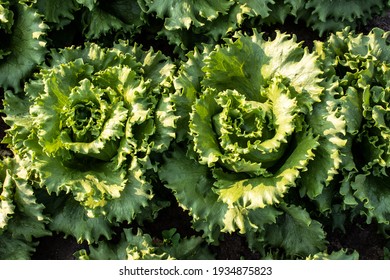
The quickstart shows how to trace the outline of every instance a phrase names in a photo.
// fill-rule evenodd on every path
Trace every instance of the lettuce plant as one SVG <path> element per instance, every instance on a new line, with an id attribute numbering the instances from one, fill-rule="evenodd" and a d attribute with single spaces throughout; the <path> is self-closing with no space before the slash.
<path id="1" fill-rule="evenodd" d="M 233 5 L 235 1 L 227 0 L 220 1 L 218 2 L 205 0 L 197 1 L 187 0 L 178 2 L 172 0 L 164 1 L 144 0 L 144 5 L 146 8 L 148 13 L 156 13 L 156 16 L 165 20 L 165 27 L 169 30 L 184 29 L 188 29 L 192 26 L 199 27 L 205 25 L 205 21 L 211 21 L 217 18 L 221 14 L 226 14 L 231 5 Z"/>
<path id="2" fill-rule="evenodd" d="M 75 0 L 68 0 L 64 1 L 54 0 L 50 1 L 44 0 L 36 0 L 36 6 L 39 12 L 43 15 L 45 20 L 52 29 L 60 29 L 67 25 L 74 19 L 74 14 L 80 7 Z"/>
<path id="3" fill-rule="evenodd" d="M 139 229 L 135 235 L 131 229 L 124 229 L 121 235 L 121 241 L 116 244 L 103 241 L 99 242 L 96 246 L 89 246 L 89 254 L 86 250 L 82 250 L 76 253 L 79 259 L 88 260 L 92 259 L 97 260 L 101 259 L 105 260 L 109 259 L 116 260 L 128 259 L 126 260 L 169 260 L 176 259 L 183 260 L 187 259 L 191 260 L 198 259 L 213 259 L 212 255 L 205 246 L 202 238 L 200 237 L 181 238 L 180 234 L 174 229 L 162 231 L 162 239 L 154 239 L 148 234 L 144 234 Z"/>
<path id="4" fill-rule="evenodd" d="M 182 55 L 182 50 L 188 50 L 203 43 L 216 44 L 223 38 L 230 37 L 236 30 L 247 30 L 253 28 L 257 28 L 261 30 L 263 26 L 278 23 L 284 23 L 288 17 L 304 22 L 309 27 L 318 32 L 320 36 L 339 30 L 347 26 L 358 27 L 359 24 L 365 24 L 375 15 L 381 14 L 384 9 L 390 6 L 387 0 L 376 0 L 372 1 L 356 0 L 351 1 L 335 0 L 330 1 L 324 0 L 274 0 L 251 1 L 237 0 L 212 1 L 206 0 L 197 1 L 189 0 L 182 1 L 164 0 L 141 0 L 140 4 L 145 13 L 163 20 L 163 28 L 158 32 L 159 36 L 166 37 L 171 45 L 176 46 L 176 52 Z"/>
<path id="5" fill-rule="evenodd" d="M 205 36 L 212 26 L 212 30 L 219 35 L 221 28 L 217 24 L 223 15 L 227 15 L 230 8 L 235 2 L 230 0 L 214 1 L 203 0 L 199 1 L 187 0 L 183 1 L 161 0 L 154 1 L 150 0 L 141 0 L 142 6 L 145 13 L 152 17 L 154 16 L 163 21 L 162 29 L 158 31 L 159 36 L 167 38 L 170 44 L 176 47 L 175 51 L 182 55 L 184 50 L 192 49 L 194 45 L 205 41 L 209 43 L 213 38 Z M 226 32 L 225 26 L 222 26 L 222 32 Z"/>
<path id="6" fill-rule="evenodd" d="M 97 39 L 108 34 L 121 32 L 128 33 L 138 33 L 138 30 L 144 23 L 143 13 L 137 0 L 113 0 L 109 1 L 105 0 L 37 0 L 37 6 L 39 10 L 44 16 L 46 21 L 51 25 L 53 29 L 61 29 L 76 19 L 81 22 L 83 35 L 88 39 Z"/>
<path id="7" fill-rule="evenodd" d="M 43 22 L 36 10 L 32 6 L 33 1 L 21 0 L 15 0 L 3 1 L 0 1 L 0 34 L 1 38 L 0 47 L 0 87 L 6 88 L 11 88 L 17 91 L 21 90 L 21 85 L 24 79 L 30 74 L 34 67 L 42 62 L 46 52 L 45 45 L 46 43 L 44 38 L 47 27 Z"/>
<path id="8" fill-rule="evenodd" d="M 140 0 L 102 0 L 88 1 L 76 0 L 81 4 L 88 7 L 88 12 L 85 13 L 84 18 L 85 29 L 84 33 L 87 38 L 95 39 L 110 32 L 113 33 L 118 33 L 120 32 L 128 34 L 127 38 L 132 36 L 136 33 L 139 33 L 140 27 L 146 24 L 144 18 L 144 14 L 139 4 Z"/>
<path id="9" fill-rule="evenodd" d="M 306 1 L 300 0 L 275 0 L 269 7 L 271 11 L 267 17 L 263 17 L 260 21 L 264 24 L 283 23 L 288 16 L 292 17 L 297 21 L 302 21 L 310 28 L 318 32 L 320 36 L 325 35 L 329 33 L 338 31 L 348 26 L 355 29 L 361 25 L 366 25 L 369 20 L 376 15 L 380 15 L 390 4 L 387 0 L 375 0 L 371 1 L 357 0 L 344 1 L 342 0 L 310 0 Z"/>
<path id="10" fill-rule="evenodd" d="M 367 24 L 367 21 L 375 15 L 381 14 L 384 9 L 389 7 L 390 3 L 386 0 L 375 0 L 371 1 L 359 0 L 348 1 L 338 0 L 329 1 L 323 0 L 309 0 L 305 5 L 305 9 L 302 9 L 298 17 L 306 21 L 307 25 L 318 31 L 321 35 L 325 33 L 337 31 L 349 26 L 355 28 L 360 24 Z"/>
<path id="11" fill-rule="evenodd" d="M 354 33 L 348 28 L 334 34 L 325 42 L 317 42 L 316 50 L 321 56 L 323 63 L 324 75 L 329 85 L 328 90 L 334 99 L 333 106 L 337 107 L 346 125 L 346 136 L 347 144 L 344 151 L 343 164 L 344 175 L 340 192 L 346 207 L 352 207 L 366 216 L 368 224 L 373 219 L 380 223 L 388 225 L 389 221 L 390 190 L 388 173 L 390 165 L 389 126 L 390 74 L 389 70 L 390 58 L 389 33 L 376 28 L 366 35 Z"/>
<path id="12" fill-rule="evenodd" d="M 246 18 L 258 17 L 267 17 L 271 11 L 268 5 L 274 1 L 269 0 L 257 1 L 229 0 L 217 1 L 203 0 L 199 1 L 189 0 L 182 1 L 164 0 L 141 0 L 141 4 L 146 14 L 154 16 L 164 21 L 162 29 L 158 32 L 159 36 L 166 37 L 171 45 L 176 46 L 176 52 L 182 54 L 184 50 L 193 49 L 194 46 L 198 46 L 202 43 L 214 44 L 223 38 L 240 28 Z"/>
<path id="13" fill-rule="evenodd" d="M 28 259 L 35 250 L 36 243 L 33 239 L 52 234 L 44 227 L 50 220 L 43 214 L 44 206 L 37 202 L 33 185 L 25 177 L 26 171 L 23 167 L 18 165 L 15 159 L 5 158 L 0 163 L 0 255 L 0 259 Z"/>
<path id="14" fill-rule="evenodd" d="M 4 141 L 9 144 L 14 153 L 19 155 L 24 162 L 28 162 L 30 176 L 51 194 L 69 193 L 78 203 L 67 206 L 70 212 L 91 217 L 106 218 L 110 221 L 131 221 L 153 196 L 151 183 L 145 178 L 145 172 L 155 167 L 154 156 L 167 149 L 175 133 L 175 118 L 171 95 L 171 83 L 174 67 L 170 60 L 159 52 L 141 50 L 140 46 L 130 46 L 125 42 L 120 42 L 114 48 L 104 49 L 95 44 L 89 43 L 83 47 L 62 49 L 51 53 L 51 59 L 48 65 L 44 66 L 25 87 L 26 97 L 20 97 L 6 91 L 5 104 L 6 122 L 10 127 Z M 77 205 L 84 206 L 81 210 Z"/>
<path id="15" fill-rule="evenodd" d="M 338 119 L 330 109 L 319 102 L 324 98 L 319 76 L 321 71 L 317 62 L 317 57 L 287 35 L 278 32 L 274 40 L 263 39 L 261 34 L 254 32 L 253 36 L 236 34 L 235 40 L 227 40 L 226 44 L 211 49 L 205 48 L 202 54 L 197 50 L 189 54 L 187 63 L 183 65 L 175 84 L 179 94 L 176 100 L 177 111 L 180 115 L 178 137 L 179 143 L 160 170 L 160 177 L 175 194 L 181 206 L 191 212 L 195 229 L 203 232 L 210 242 L 216 241 L 220 232 L 239 232 L 247 235 L 250 240 L 255 239 L 253 246 L 260 247 L 268 245 L 283 248 L 288 255 L 309 255 L 325 248 L 324 233 L 320 223 L 311 218 L 307 210 L 299 206 L 299 189 L 304 196 L 314 190 L 309 196 L 314 198 L 319 195 L 324 187 L 328 186 L 339 166 L 340 158 L 338 152 L 345 142 L 330 141 L 337 138 Z M 311 127 L 317 121 L 318 127 Z M 324 170 L 323 164 L 330 168 Z"/>

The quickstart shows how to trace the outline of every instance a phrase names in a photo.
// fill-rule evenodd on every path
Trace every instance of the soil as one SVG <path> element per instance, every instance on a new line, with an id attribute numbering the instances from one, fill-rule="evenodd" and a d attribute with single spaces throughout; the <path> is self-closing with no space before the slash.
<path id="1" fill-rule="evenodd" d="M 340 230 L 330 231 L 328 233 L 327 238 L 329 242 L 328 251 L 337 251 L 344 248 L 351 252 L 355 249 L 359 254 L 360 259 L 365 260 L 382 260 L 385 258 L 384 253 L 384 248 L 388 242 L 384 236 L 378 232 L 378 225 L 374 224 L 366 224 L 362 219 L 358 219 L 352 223 L 348 223 L 345 225 L 346 229 L 344 233 Z"/>
<path id="2" fill-rule="evenodd" d="M 384 235 L 380 233 L 377 225 L 373 223 L 368 225 L 361 220 L 358 219 L 353 222 L 350 222 L 345 225 L 345 232 L 338 230 L 333 231 L 327 228 L 327 239 L 329 243 L 328 250 L 330 252 L 345 248 L 351 251 L 355 250 L 359 253 L 360 259 L 373 260 L 377 260 L 384 259 L 385 255 L 384 248 L 388 242 Z M 144 231 L 154 237 L 160 238 L 161 231 L 166 229 L 175 228 L 183 237 L 197 234 L 191 227 L 191 219 L 187 212 L 183 211 L 172 198 L 172 203 L 170 207 L 163 209 L 159 216 L 153 223 L 146 223 L 144 226 Z M 70 237 L 64 238 L 63 234 L 54 234 L 53 236 L 41 238 L 32 259 L 59 260 L 67 260 L 74 259 L 73 253 L 78 250 L 87 248 L 87 244 L 78 244 L 74 238 Z M 259 254 L 249 250 L 245 238 L 237 234 L 226 234 L 220 244 L 221 245 L 210 247 L 217 259 L 259 259 Z M 270 27 L 265 29 L 265 32 L 271 33 L 276 29 L 289 33 L 293 33 L 297 35 L 298 41 L 304 41 L 307 46 L 311 47 L 313 40 L 322 39 L 318 35 L 299 23 L 297 24 L 291 21 L 287 21 L 284 25 Z M 366 33 L 373 27 L 376 26 L 386 30 L 390 30 L 390 11 L 383 16 L 375 18 L 366 25 L 359 27 L 359 31 Z M 0 138 L 3 138 L 6 126 L 0 117 Z M 0 152 L 5 154 L 9 153 L 4 144 L 0 144 Z M 0 87 L 0 98 L 4 94 Z"/>

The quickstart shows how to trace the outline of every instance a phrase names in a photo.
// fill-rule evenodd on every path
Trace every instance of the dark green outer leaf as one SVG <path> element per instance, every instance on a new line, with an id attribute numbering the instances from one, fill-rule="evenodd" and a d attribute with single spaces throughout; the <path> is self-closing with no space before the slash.
<path id="1" fill-rule="evenodd" d="M 16 1 L 17 3 L 9 7 L 14 12 L 14 22 L 9 34 L 5 35 L 8 42 L 5 50 L 0 50 L 0 86 L 6 89 L 13 88 L 16 92 L 21 91 L 21 85 L 24 79 L 26 79 L 35 66 L 39 65 L 44 59 L 46 52 L 45 46 L 46 42 L 44 38 L 47 27 L 40 16 L 34 8 L 22 1 Z M 7 55 L 3 55 L 5 51 Z"/>

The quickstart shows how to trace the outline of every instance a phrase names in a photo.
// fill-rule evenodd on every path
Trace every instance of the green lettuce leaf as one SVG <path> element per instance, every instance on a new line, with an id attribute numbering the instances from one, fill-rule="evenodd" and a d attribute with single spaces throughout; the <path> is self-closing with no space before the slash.
<path id="1" fill-rule="evenodd" d="M 118 224 L 115 222 L 111 223 L 103 216 L 93 217 L 89 217 L 86 209 L 70 196 L 61 194 L 57 196 L 55 195 L 49 195 L 44 192 L 38 193 L 39 201 L 44 204 L 46 208 L 45 211 L 46 215 L 50 217 L 50 222 L 47 227 L 53 232 L 59 232 L 63 233 L 65 237 L 73 236 L 79 244 L 85 241 L 89 244 L 91 244 L 103 239 L 111 239 L 113 234 L 113 227 Z"/>
<path id="2" fill-rule="evenodd" d="M 39 12 L 39 13 L 43 15 L 45 20 L 50 27 L 55 30 L 64 28 L 64 26 L 68 25 L 71 21 L 75 19 L 75 13 L 80 7 L 75 0 L 36 0 L 36 6 Z"/>
<path id="3" fill-rule="evenodd" d="M 381 14 L 384 9 L 389 7 L 388 1 L 384 0 L 375 0 L 371 1 L 357 0 L 350 1 L 336 0 L 331 1 L 315 0 L 311 0 L 306 3 L 305 8 L 300 11 L 298 18 L 304 19 L 307 23 L 307 25 L 318 31 L 321 36 L 325 33 L 337 31 L 349 26 L 352 28 L 356 28 L 359 23 L 367 24 L 367 21 L 371 19 L 375 15 Z"/>
<path id="4" fill-rule="evenodd" d="M 317 32 L 321 37 L 330 33 L 338 31 L 348 27 L 355 29 L 361 25 L 366 25 L 373 17 L 381 15 L 390 5 L 387 0 L 376 0 L 372 1 L 356 0 L 345 1 L 341 0 L 334 0 L 330 1 L 320 0 L 275 0 L 268 6 L 270 12 L 259 17 L 255 17 L 249 18 L 249 22 L 250 26 L 256 26 L 260 20 L 262 25 L 284 24 L 285 20 L 289 17 L 296 22 L 303 22 L 310 28 Z"/>
<path id="5" fill-rule="evenodd" d="M 226 205 L 218 201 L 218 196 L 209 188 L 214 184 L 207 167 L 198 163 L 198 162 L 187 157 L 185 151 L 176 145 L 172 154 L 159 169 L 159 175 L 162 180 L 169 183 L 165 186 L 172 190 L 182 208 L 188 210 L 193 219 L 193 227 L 199 231 L 204 231 L 203 237 L 208 239 L 209 242 L 218 242 L 218 238 L 221 230 L 224 226 L 224 218 L 228 210 Z"/>
<path id="6" fill-rule="evenodd" d="M 156 13 L 156 16 L 165 20 L 165 26 L 168 30 L 185 29 L 189 29 L 192 25 L 196 27 L 204 25 L 206 21 L 211 21 L 218 17 L 221 14 L 225 14 L 233 3 L 235 2 L 230 0 L 216 1 L 202 0 L 198 1 L 188 0 L 183 1 L 165 0 L 154 1 L 150 0 L 142 0 L 145 2 L 145 6 L 148 8 L 147 13 Z"/>
<path id="7" fill-rule="evenodd" d="M 283 206 L 280 208 L 284 211 L 283 215 L 279 216 L 277 223 L 269 225 L 264 238 L 265 242 L 275 247 L 280 247 L 284 249 L 287 255 L 292 256 L 306 256 L 320 252 L 326 249 L 325 234 L 321 224 L 317 221 L 311 219 L 309 214 L 306 210 L 299 206 Z"/>
<path id="8" fill-rule="evenodd" d="M 0 162 L 0 181 L 1 185 L 0 192 L 0 242 L 1 246 L 0 253 L 0 259 L 29 259 L 34 251 L 37 244 L 34 239 L 40 237 L 52 234 L 46 228 L 46 224 L 50 221 L 44 213 L 44 205 L 38 202 L 35 194 L 35 190 L 32 183 L 25 177 L 26 171 L 23 166 L 19 165 L 17 159 L 5 158 Z"/>
<path id="9" fill-rule="evenodd" d="M 356 251 L 351 252 L 353 253 L 349 253 L 345 250 L 342 249 L 338 251 L 335 251 L 329 254 L 324 252 L 323 253 L 319 253 L 308 257 L 307 260 L 359 260 L 359 253 Z"/>
<path id="10" fill-rule="evenodd" d="M 23 240 L 13 238 L 11 234 L 6 233 L 0 235 L 0 260 L 27 260 L 31 258 L 31 256 L 35 251 L 35 247 L 37 246 L 37 242 L 27 242 Z"/>
<path id="11" fill-rule="evenodd" d="M 355 207 L 363 205 L 362 214 L 367 215 L 367 223 L 374 219 L 380 223 L 388 224 L 389 213 L 388 209 L 389 203 L 389 191 L 387 187 L 389 165 L 390 167 L 389 125 L 388 121 L 389 111 L 389 73 L 390 51 L 388 39 L 389 33 L 376 28 L 366 35 L 354 33 L 348 28 L 334 34 L 324 43 L 317 43 L 316 50 L 322 56 L 324 75 L 332 85 L 331 90 L 336 98 L 336 104 L 340 110 L 340 117 L 344 119 L 347 134 L 342 138 L 348 142 L 343 151 L 342 163 L 344 180 L 339 191 L 346 207 Z"/>
<path id="12" fill-rule="evenodd" d="M 202 43 L 214 44 L 222 38 L 228 37 L 237 30 L 244 26 L 246 18 L 261 18 L 269 16 L 271 12 L 269 5 L 275 1 L 270 0 L 262 1 L 251 0 L 247 1 L 236 0 L 212 1 L 206 0 L 198 1 L 188 0 L 184 1 L 160 0 L 156 1 L 146 0 L 142 0 L 145 13 L 163 20 L 163 26 L 158 33 L 160 37 L 166 38 L 170 44 L 175 46 L 175 52 L 184 58 L 183 52 L 192 49 L 196 46 L 201 47 Z"/>
<path id="13" fill-rule="evenodd" d="M 0 86 L 6 89 L 12 89 L 19 92 L 22 88 L 22 84 L 34 68 L 34 67 L 43 62 L 46 51 L 45 47 L 46 43 L 45 39 L 45 35 L 47 28 L 39 14 L 29 1 L 0 1 L 0 33 L 2 37 L 2 41 L 0 44 Z"/>
<path id="14" fill-rule="evenodd" d="M 10 3 L 5 1 L 1 1 L 3 2 L 0 2 L 0 25 L 2 32 L 7 34 L 12 32 L 12 27 L 14 23 L 14 14 L 10 8 Z M 1 50 L 2 52 L 5 50 Z"/>
<path id="15" fill-rule="evenodd" d="M 264 18 L 261 20 L 262 24 L 267 24 L 267 25 L 280 23 L 284 23 L 286 19 L 288 16 L 292 16 L 295 18 L 299 16 L 302 11 L 305 7 L 305 4 L 309 1 L 299 0 L 275 0 L 270 7 L 271 11 L 268 16 Z"/>
<path id="16" fill-rule="evenodd" d="M 45 0 L 37 0 L 37 7 L 53 30 L 61 30 L 74 21 L 78 23 L 83 35 L 88 40 L 101 38 L 107 35 L 118 34 L 121 32 L 133 35 L 140 32 L 140 27 L 145 24 L 144 14 L 138 0 L 115 0 L 111 1 L 97 0 L 66 0 L 62 1 L 56 0 L 51 1 Z M 131 39 L 127 35 L 126 39 Z"/>
<path id="17" fill-rule="evenodd" d="M 83 34 L 84 33 L 87 39 L 96 39 L 112 32 L 126 32 L 132 36 L 136 33 L 140 33 L 140 27 L 145 25 L 144 14 L 139 4 L 140 0 L 131 0 L 97 1 L 84 1 L 78 0 L 76 1 L 89 9 L 84 12 L 83 21 L 85 26 Z"/>

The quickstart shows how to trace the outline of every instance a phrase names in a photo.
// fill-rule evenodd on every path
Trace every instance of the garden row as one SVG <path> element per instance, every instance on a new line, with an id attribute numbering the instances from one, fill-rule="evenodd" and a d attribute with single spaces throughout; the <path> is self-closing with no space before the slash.
<path id="1" fill-rule="evenodd" d="M 354 1 L 346 8 L 343 1 L 335 1 L 336 9 L 321 1 L 219 1 L 217 5 L 204 1 L 80 1 L 26 1 L 0 1 L 1 35 L 8 39 L 0 45 L 0 82 L 4 96 L 3 118 L 7 128 L 3 139 L 4 149 L 0 166 L 0 259 L 29 259 L 37 246 L 37 239 L 58 232 L 89 244 L 88 248 L 74 253 L 79 259 L 214 259 L 211 248 L 221 242 L 225 233 L 238 233 L 260 258 L 288 259 L 317 258 L 359 258 L 358 252 L 329 251 L 325 228 L 345 231 L 345 225 L 355 219 L 363 219 L 366 224 L 377 223 L 386 239 L 390 214 L 390 105 L 390 55 L 389 32 L 374 27 L 367 35 L 353 29 L 389 5 L 386 1 Z M 182 237 L 174 228 L 162 232 L 159 240 L 142 230 L 144 225 L 152 223 L 173 202 L 166 198 L 165 193 L 172 194 L 180 208 L 189 214 L 194 235 Z M 271 37 L 261 30 L 263 26 L 283 22 L 288 18 L 303 20 L 325 39 L 313 41 L 312 49 L 307 48 L 292 35 L 277 31 Z"/>

